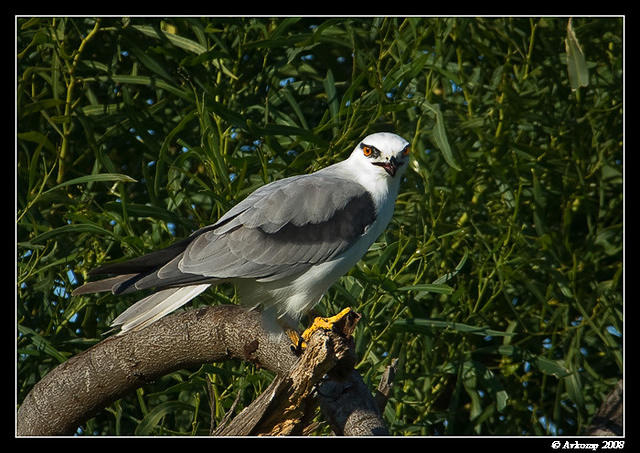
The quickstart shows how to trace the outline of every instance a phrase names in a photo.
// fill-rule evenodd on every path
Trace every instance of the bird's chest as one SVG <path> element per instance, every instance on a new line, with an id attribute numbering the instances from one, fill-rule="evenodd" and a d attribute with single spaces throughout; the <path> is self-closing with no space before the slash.
<path id="1" fill-rule="evenodd" d="M 378 238 L 386 228 L 392 217 L 395 203 L 391 202 L 381 205 L 375 220 L 344 254 L 331 261 L 315 266 L 316 273 L 315 278 L 319 279 L 328 286 L 351 269 L 366 253 L 370 247 Z"/>

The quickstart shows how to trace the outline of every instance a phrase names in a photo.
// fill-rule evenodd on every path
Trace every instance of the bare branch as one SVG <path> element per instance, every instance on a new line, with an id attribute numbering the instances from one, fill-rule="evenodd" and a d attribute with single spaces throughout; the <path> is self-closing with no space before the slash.
<path id="1" fill-rule="evenodd" d="M 598 410 L 594 415 L 591 421 L 591 425 L 585 430 L 585 435 L 598 436 L 619 436 L 623 435 L 623 380 L 621 379 L 603 402 Z"/>
<path id="2" fill-rule="evenodd" d="M 216 434 L 302 434 L 318 399 L 330 425 L 336 433 L 350 435 L 386 434 L 386 430 L 371 394 L 353 368 L 354 360 L 352 342 L 333 332 L 319 331 L 311 337 L 307 350 L 300 358 L 294 354 L 286 337 L 275 338 L 262 328 L 260 313 L 232 305 L 193 309 L 164 318 L 144 329 L 108 338 L 55 368 L 33 387 L 18 410 L 17 434 L 22 436 L 37 435 L 70 435 L 81 424 L 114 401 L 137 388 L 177 369 L 197 367 L 201 364 L 231 359 L 248 360 L 279 375 L 265 392 L 228 424 L 222 424 Z M 324 396 L 322 391 L 315 397 L 316 385 L 327 372 L 330 378 L 319 386 L 327 393 L 327 386 L 344 387 L 339 393 Z"/>
<path id="3" fill-rule="evenodd" d="M 382 376 L 375 394 L 375 400 L 378 407 L 380 413 L 383 413 L 387 403 L 390 394 L 392 389 L 398 362 L 398 358 L 393 358 L 390 365 L 387 366 Z"/>
<path id="4" fill-rule="evenodd" d="M 338 435 L 354 436 L 389 435 L 388 431 L 382 419 L 376 403 L 361 377 L 356 371 L 352 370 L 344 380 L 329 380 L 319 385 L 318 391 L 321 410 L 334 432 Z"/>
<path id="5" fill-rule="evenodd" d="M 18 411 L 17 435 L 67 435 L 73 433 L 79 425 L 109 404 L 135 389 L 164 375 L 179 369 L 196 367 L 202 364 L 235 358 L 250 361 L 279 374 L 285 373 L 297 360 L 286 340 L 277 341 L 261 328 L 261 314 L 233 305 L 225 305 L 185 311 L 162 319 L 147 328 L 122 335 L 110 337 L 58 366 L 37 383 L 24 400 Z"/>
<path id="6" fill-rule="evenodd" d="M 306 349 L 292 369 L 284 376 L 278 376 L 267 389 L 251 405 L 246 408 L 228 425 L 216 430 L 215 435 L 285 435 L 300 434 L 311 417 L 318 403 L 313 395 L 316 384 L 340 363 L 344 366 L 353 367 L 353 359 L 350 348 L 352 341 L 334 332 L 318 330 L 311 337 Z"/>

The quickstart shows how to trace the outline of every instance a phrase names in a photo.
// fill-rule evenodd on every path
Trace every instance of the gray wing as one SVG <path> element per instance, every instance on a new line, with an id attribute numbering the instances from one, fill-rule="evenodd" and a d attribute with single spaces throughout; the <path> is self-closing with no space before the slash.
<path id="1" fill-rule="evenodd" d="M 123 294 L 149 288 L 163 289 L 217 282 L 237 278 L 253 278 L 269 281 L 304 272 L 311 266 L 331 259 L 346 251 L 375 220 L 375 207 L 370 195 L 362 186 L 352 181 L 320 173 L 283 179 L 261 187 L 235 206 L 216 223 L 195 232 L 189 237 L 161 250 L 124 262 L 108 264 L 93 270 L 91 274 L 110 274 L 114 277 L 87 283 L 73 291 L 73 295 L 104 291 Z"/>
<path id="2" fill-rule="evenodd" d="M 121 294 L 154 287 L 159 290 L 134 304 L 114 320 L 113 325 L 120 326 L 122 332 L 141 328 L 182 306 L 210 286 L 224 280 L 239 278 L 252 278 L 269 281 L 304 272 L 312 265 L 327 261 L 346 251 L 367 229 L 375 220 L 375 206 L 369 193 L 356 182 L 319 173 L 283 179 L 263 186 L 233 208 L 215 224 L 196 231 L 189 237 L 166 248 L 125 262 L 108 264 L 93 270 L 90 274 L 110 274 L 114 277 L 87 283 L 73 291 L 73 295 L 104 291 Z"/>
<path id="3" fill-rule="evenodd" d="M 375 220 L 375 207 L 371 196 L 361 185 L 349 180 L 319 173 L 285 179 L 263 186 L 233 208 L 214 225 L 195 237 L 179 258 L 170 263 L 173 271 L 222 279 L 237 278 L 255 278 L 264 281 L 274 280 L 303 272 L 312 265 L 331 260 L 347 250 L 366 230 Z"/>

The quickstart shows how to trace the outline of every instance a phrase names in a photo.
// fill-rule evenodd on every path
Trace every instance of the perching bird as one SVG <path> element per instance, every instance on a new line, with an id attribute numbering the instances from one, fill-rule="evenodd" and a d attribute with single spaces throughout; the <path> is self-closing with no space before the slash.
<path id="1" fill-rule="evenodd" d="M 251 307 L 262 306 L 263 313 L 286 329 L 295 329 L 301 317 L 315 305 L 332 284 L 358 262 L 390 222 L 403 173 L 407 168 L 410 144 L 398 135 L 383 132 L 369 135 L 360 142 L 347 159 L 310 174 L 295 176 L 272 182 L 259 188 L 232 208 L 214 224 L 197 230 L 187 238 L 161 250 L 123 262 L 108 264 L 92 270 L 90 274 L 112 274 L 111 278 L 87 283 L 73 291 L 73 295 L 110 291 L 114 294 L 125 294 L 153 287 L 157 291 L 137 302 L 113 320 L 112 326 L 120 328 L 120 333 L 144 327 L 179 308 L 211 286 L 226 282 L 236 284 L 241 304 Z"/>

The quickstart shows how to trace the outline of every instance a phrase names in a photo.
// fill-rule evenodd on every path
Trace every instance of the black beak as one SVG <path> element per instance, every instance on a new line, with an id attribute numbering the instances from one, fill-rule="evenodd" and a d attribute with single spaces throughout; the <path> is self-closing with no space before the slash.
<path id="1" fill-rule="evenodd" d="M 390 176 L 394 177 L 398 168 L 403 162 L 398 161 L 393 155 L 388 162 L 372 162 L 373 165 L 381 166 Z"/>

